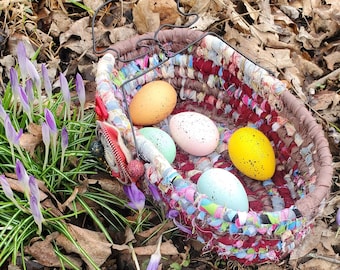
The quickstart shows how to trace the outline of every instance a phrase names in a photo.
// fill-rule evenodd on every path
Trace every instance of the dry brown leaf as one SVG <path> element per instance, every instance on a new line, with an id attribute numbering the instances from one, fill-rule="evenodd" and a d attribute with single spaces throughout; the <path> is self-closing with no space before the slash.
<path id="1" fill-rule="evenodd" d="M 60 44 L 64 47 L 69 49 L 75 52 L 80 55 L 92 48 L 92 30 L 90 26 L 89 28 L 89 22 L 90 18 L 89 17 L 85 17 L 78 20 L 71 24 L 71 27 L 65 33 L 61 33 L 60 36 Z"/>
<path id="2" fill-rule="evenodd" d="M 313 63 L 313 62 L 303 58 L 300 54 L 294 53 L 292 53 L 292 59 L 294 62 L 296 67 L 305 75 L 310 75 L 314 78 L 317 78 L 322 76 L 323 74 L 323 70 L 317 65 Z"/>
<path id="3" fill-rule="evenodd" d="M 190 26 L 191 30 L 192 29 L 203 31 L 207 29 L 215 22 L 219 20 L 219 17 L 215 16 L 208 12 L 207 13 L 203 13 L 195 23 Z"/>
<path id="4" fill-rule="evenodd" d="M 98 9 L 105 1 L 103 0 L 83 0 L 83 4 L 88 7 L 92 9 L 92 11 L 94 11 Z"/>
<path id="5" fill-rule="evenodd" d="M 303 0 L 303 5 L 302 12 L 304 16 L 312 16 L 313 14 L 313 10 L 321 5 L 321 0 Z"/>
<path id="6" fill-rule="evenodd" d="M 86 251 L 89 256 L 93 259 L 97 266 L 101 266 L 111 254 L 111 245 L 106 239 L 103 233 L 92 231 L 70 224 L 68 224 L 67 227 L 69 232 L 81 247 L 82 249 Z M 84 261 L 87 265 L 89 269 L 94 269 L 94 268 L 86 257 L 82 255 L 78 248 L 71 243 L 64 235 L 57 235 L 56 240 L 57 244 L 65 249 L 67 253 L 74 253 L 79 254 Z"/>
<path id="7" fill-rule="evenodd" d="M 28 131 L 27 133 L 23 133 L 19 140 L 20 144 L 20 146 L 28 152 L 32 156 L 34 156 L 34 152 L 36 147 L 42 142 L 42 139 L 41 126 L 34 123 L 30 123 L 28 126 Z"/>
<path id="8" fill-rule="evenodd" d="M 306 256 L 315 249 L 317 254 L 328 256 L 334 256 L 335 254 L 334 250 L 329 250 L 328 247 L 335 244 L 337 240 L 335 238 L 335 232 L 332 232 L 330 228 L 328 228 L 327 224 L 321 220 L 317 220 L 313 229 L 311 233 L 307 235 L 303 242 L 298 248 L 294 249 L 290 257 L 290 265 L 296 265 L 298 260 Z M 330 232 L 333 237 L 326 237 Z M 327 232 L 327 234 L 324 233 Z M 327 246 L 327 248 L 324 247 Z"/>
<path id="9" fill-rule="evenodd" d="M 326 91 L 320 91 L 316 94 L 314 95 L 312 100 L 311 102 L 313 109 L 320 111 L 321 111 L 325 110 L 329 108 L 332 110 L 338 105 L 340 100 L 340 96 L 337 92 L 333 91 L 329 91 L 325 90 Z"/>
<path id="10" fill-rule="evenodd" d="M 60 267 L 64 266 L 68 268 L 72 267 L 66 263 L 68 262 L 63 262 L 63 265 L 62 265 L 60 260 L 58 256 L 56 255 L 51 241 L 58 237 L 59 233 L 55 232 L 47 236 L 44 240 L 40 240 L 40 238 L 32 239 L 30 245 L 25 247 L 25 252 L 29 254 L 35 258 L 41 265 L 49 267 Z M 79 259 L 72 256 L 64 255 L 71 262 L 78 267 L 81 268 L 82 263 Z"/>
<path id="11" fill-rule="evenodd" d="M 157 30 L 161 24 L 174 24 L 179 23 L 180 18 L 179 14 L 177 10 L 177 5 L 175 1 L 159 0 L 152 1 L 146 0 L 140 0 L 133 8 L 132 13 L 133 11 L 133 21 L 137 29 L 138 33 L 143 34 L 143 33 L 152 32 Z"/>
<path id="12" fill-rule="evenodd" d="M 339 265 L 334 263 L 329 262 L 325 260 L 319 259 L 313 259 L 306 262 L 307 263 L 300 264 L 298 269 L 303 270 L 312 270 L 316 269 L 325 270 L 337 270 L 339 269 Z M 331 257 L 330 259 L 332 259 Z"/>
<path id="13" fill-rule="evenodd" d="M 60 10 L 56 10 L 51 13 L 51 19 L 50 34 L 51 36 L 59 38 L 60 34 L 65 32 L 69 29 L 73 22 L 67 14 Z"/>
<path id="14" fill-rule="evenodd" d="M 328 54 L 330 55 L 324 56 L 324 58 L 327 64 L 327 68 L 333 71 L 334 69 L 334 65 L 338 63 L 340 63 L 340 51 L 335 51 L 335 52 Z"/>
<path id="15" fill-rule="evenodd" d="M 167 241 L 161 244 L 161 254 L 165 256 L 178 255 L 179 253 L 177 249 L 173 244 L 172 242 L 168 241 Z M 149 246 L 135 247 L 134 246 L 134 250 L 136 254 L 136 255 L 143 256 L 149 256 L 153 254 L 156 251 L 157 245 L 147 245 Z"/>

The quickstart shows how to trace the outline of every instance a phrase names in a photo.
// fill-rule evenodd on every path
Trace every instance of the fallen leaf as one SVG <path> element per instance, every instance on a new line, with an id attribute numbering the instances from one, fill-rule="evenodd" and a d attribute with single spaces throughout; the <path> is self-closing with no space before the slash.
<path id="1" fill-rule="evenodd" d="M 143 34 L 148 32 L 152 32 L 157 30 L 161 24 L 174 24 L 179 23 L 180 18 L 179 14 L 177 10 L 177 5 L 175 1 L 159 0 L 152 1 L 146 0 L 140 0 L 133 8 L 132 12 L 133 14 L 133 21 L 136 27 L 139 34 Z"/>
<path id="2" fill-rule="evenodd" d="M 337 92 L 324 90 L 325 91 L 320 91 L 316 94 L 314 95 L 312 100 L 311 103 L 314 110 L 322 111 L 327 109 L 328 108 L 334 109 L 339 103 L 340 99 L 340 95 Z"/>
<path id="3" fill-rule="evenodd" d="M 70 224 L 67 224 L 68 231 L 77 242 L 82 249 L 93 259 L 97 266 L 101 266 L 111 254 L 111 244 L 108 242 L 103 233 L 93 231 Z M 74 253 L 78 254 L 84 261 L 87 265 L 89 269 L 94 269 L 94 268 L 86 256 L 82 255 L 78 248 L 69 240 L 65 236 L 60 234 L 56 238 L 56 242 L 59 246 L 64 248 L 67 253 Z"/>
<path id="4" fill-rule="evenodd" d="M 28 132 L 22 134 L 22 135 L 19 140 L 20 146 L 24 149 L 25 149 L 33 158 L 36 147 L 42 142 L 42 139 L 41 126 L 34 123 L 30 123 L 28 126 Z"/>
<path id="5" fill-rule="evenodd" d="M 83 0 L 83 4 L 88 7 L 93 11 L 97 10 L 104 2 L 104 0 Z"/>
<path id="6" fill-rule="evenodd" d="M 178 255 L 179 253 L 177 249 L 173 244 L 172 242 L 168 241 L 167 241 L 161 244 L 161 254 L 165 256 Z M 149 256 L 153 254 L 156 251 L 157 245 L 147 245 L 149 246 L 134 247 L 134 252 L 135 250 L 136 255 L 143 256 Z"/>
<path id="7" fill-rule="evenodd" d="M 73 22 L 67 14 L 60 10 L 56 10 L 51 13 L 51 23 L 50 30 L 49 30 L 52 37 L 54 37 L 59 38 L 60 34 L 65 32 L 69 29 Z"/>
<path id="8" fill-rule="evenodd" d="M 321 254 L 327 256 L 334 256 L 335 254 L 334 250 L 329 250 L 330 246 L 335 244 L 337 240 L 335 239 L 335 232 L 332 232 L 326 223 L 320 220 L 316 220 L 315 225 L 310 233 L 305 238 L 300 246 L 294 249 L 290 257 L 289 261 L 291 265 L 296 266 L 299 260 L 304 257 L 308 255 L 311 251 L 316 251 L 317 254 Z M 326 231 L 334 236 L 330 237 L 325 236 Z M 320 268 L 323 269 L 328 269 L 326 268 Z M 327 246 L 327 248 L 324 247 Z"/>
<path id="9" fill-rule="evenodd" d="M 68 261 L 63 261 L 62 265 L 60 259 L 56 254 L 54 250 L 53 246 L 51 242 L 57 238 L 58 238 L 59 232 L 55 232 L 46 236 L 45 240 L 40 240 L 40 238 L 32 239 L 30 245 L 25 247 L 25 252 L 30 255 L 34 257 L 41 265 L 49 267 L 61 267 L 63 266 L 67 268 L 73 268 L 66 262 Z M 77 267 L 81 268 L 82 263 L 79 259 L 72 256 L 64 255 L 72 264 L 77 266 Z"/>
<path id="10" fill-rule="evenodd" d="M 85 17 L 78 20 L 71 24 L 71 26 L 65 33 L 61 33 L 60 36 L 59 41 L 60 39 L 60 44 L 65 48 L 67 48 L 75 52 L 80 55 L 92 48 L 92 30 L 90 26 L 90 19 L 89 17 Z"/>
<path id="11" fill-rule="evenodd" d="M 335 52 L 328 54 L 330 55 L 324 56 L 324 58 L 327 64 L 327 68 L 333 71 L 334 69 L 334 65 L 338 63 L 340 63 L 340 51 L 335 51 Z"/>

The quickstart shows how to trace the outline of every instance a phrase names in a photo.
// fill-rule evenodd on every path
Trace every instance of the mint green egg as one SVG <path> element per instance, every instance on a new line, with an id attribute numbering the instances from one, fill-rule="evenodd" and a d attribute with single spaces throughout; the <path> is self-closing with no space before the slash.
<path id="1" fill-rule="evenodd" d="M 174 161 L 176 154 L 176 146 L 173 140 L 169 134 L 162 130 L 158 128 L 152 127 L 144 127 L 139 130 L 140 133 L 147 139 L 153 143 L 158 150 L 165 158 L 170 164 Z"/>

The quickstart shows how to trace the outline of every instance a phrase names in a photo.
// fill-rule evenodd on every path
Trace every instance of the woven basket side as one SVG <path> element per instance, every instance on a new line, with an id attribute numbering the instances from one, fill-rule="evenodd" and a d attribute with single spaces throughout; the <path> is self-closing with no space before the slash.
<path id="1" fill-rule="evenodd" d="M 324 135 L 324 132 L 319 124 L 317 123 L 315 118 L 309 113 L 304 104 L 289 92 L 285 91 L 281 97 L 284 101 L 287 107 L 299 122 L 296 126 L 299 127 L 303 127 L 303 132 L 307 133 L 306 137 L 313 142 L 315 147 L 313 156 L 315 169 L 316 170 L 315 189 L 311 192 L 307 194 L 307 196 L 297 201 L 296 205 L 303 215 L 307 217 L 314 216 L 320 212 L 319 208 L 322 201 L 328 196 L 332 182 L 333 169 L 332 164 L 332 157 L 329 148 L 328 142 Z"/>

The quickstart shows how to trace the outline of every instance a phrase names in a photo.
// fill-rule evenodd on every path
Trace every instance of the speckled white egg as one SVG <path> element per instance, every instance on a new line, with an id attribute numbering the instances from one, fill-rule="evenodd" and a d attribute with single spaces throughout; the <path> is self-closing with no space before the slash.
<path id="1" fill-rule="evenodd" d="M 146 128 L 141 128 L 139 131 L 142 135 L 154 144 L 161 154 L 166 158 L 169 163 L 171 163 L 174 161 L 176 154 L 176 147 L 174 142 L 170 135 L 164 131 L 158 128 L 152 127 L 144 127 Z"/>
<path id="2" fill-rule="evenodd" d="M 219 133 L 217 127 L 213 121 L 206 116 L 202 114 L 195 112 L 183 112 L 175 115 L 171 117 L 169 125 L 170 132 L 171 136 L 180 148 L 186 152 L 193 155 L 198 156 L 204 156 L 212 153 L 216 148 L 219 142 Z"/>
<path id="3" fill-rule="evenodd" d="M 236 176 L 228 171 L 224 169 L 218 168 L 212 168 L 202 173 L 197 183 L 197 190 L 199 193 L 207 195 L 210 200 L 215 203 L 236 211 L 249 211 L 249 203 L 246 192 L 242 184 Z"/>

